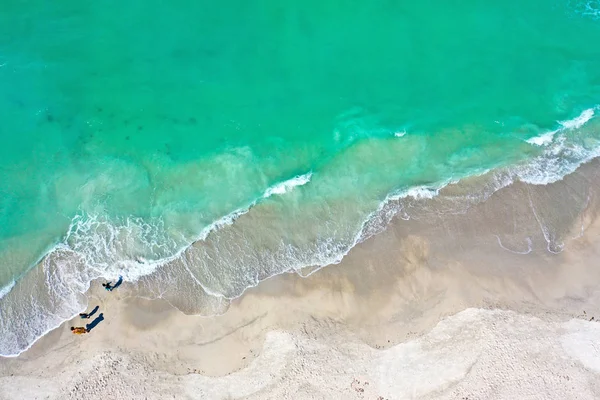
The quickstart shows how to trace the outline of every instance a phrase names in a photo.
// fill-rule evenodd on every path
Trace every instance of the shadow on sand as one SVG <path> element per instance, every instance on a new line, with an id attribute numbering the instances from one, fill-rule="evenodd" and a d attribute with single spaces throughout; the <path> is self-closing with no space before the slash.
<path id="1" fill-rule="evenodd" d="M 111 291 L 117 288 L 122 284 L 123 280 L 122 276 L 120 276 L 118 280 L 112 288 Z"/>
<path id="2" fill-rule="evenodd" d="M 99 308 L 98 304 L 90 313 L 81 313 L 79 314 L 81 318 L 89 318 L 95 314 L 98 310 Z"/>
<path id="3" fill-rule="evenodd" d="M 88 331 L 89 332 L 96 327 L 99 323 L 103 321 L 104 319 L 103 313 L 100 313 L 97 318 L 92 321 L 91 323 L 86 325 L 86 328 Z"/>

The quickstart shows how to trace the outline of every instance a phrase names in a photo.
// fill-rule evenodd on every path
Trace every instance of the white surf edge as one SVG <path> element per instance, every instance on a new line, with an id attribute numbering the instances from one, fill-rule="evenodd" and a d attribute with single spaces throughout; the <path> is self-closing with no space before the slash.
<path id="1" fill-rule="evenodd" d="M 6 285 L 4 287 L 0 288 L 0 299 L 2 298 L 10 292 L 15 285 L 17 281 L 13 280 Z"/>
<path id="2" fill-rule="evenodd" d="M 555 135 L 562 130 L 572 130 L 580 128 L 593 118 L 596 110 L 598 110 L 599 106 L 595 106 L 584 110 L 578 116 L 573 118 L 573 119 L 561 121 L 557 121 L 560 126 L 559 128 L 544 133 L 526 140 L 527 143 L 538 146 L 545 146 L 550 144 L 553 140 Z"/>
<path id="3" fill-rule="evenodd" d="M 296 187 L 303 186 L 310 182 L 313 172 L 311 171 L 301 175 L 297 175 L 289 179 L 276 184 L 268 188 L 264 193 L 262 198 L 268 198 L 274 195 L 281 195 L 289 192 Z"/>

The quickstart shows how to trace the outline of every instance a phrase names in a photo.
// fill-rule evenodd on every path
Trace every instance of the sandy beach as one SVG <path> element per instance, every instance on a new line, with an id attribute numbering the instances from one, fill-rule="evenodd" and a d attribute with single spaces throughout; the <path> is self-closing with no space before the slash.
<path id="1" fill-rule="evenodd" d="M 97 305 L 104 318 L 88 335 L 72 335 L 68 328 L 84 324 L 78 317 L 61 325 L 18 357 L 0 359 L 0 399 L 378 399 L 600 399 L 600 227 L 600 170 L 598 162 L 591 162 L 560 182 L 544 186 L 513 184 L 461 212 L 439 212 L 466 186 L 448 187 L 438 198 L 413 207 L 410 219 L 395 218 L 386 230 L 354 248 L 340 264 L 329 266 L 305 277 L 287 273 L 268 279 L 235 299 L 221 316 L 186 315 L 171 305 L 167 299 L 149 300 L 138 297 L 143 292 L 138 285 L 126 283 L 113 292 L 105 292 L 97 281 L 88 293 L 88 310 Z"/>

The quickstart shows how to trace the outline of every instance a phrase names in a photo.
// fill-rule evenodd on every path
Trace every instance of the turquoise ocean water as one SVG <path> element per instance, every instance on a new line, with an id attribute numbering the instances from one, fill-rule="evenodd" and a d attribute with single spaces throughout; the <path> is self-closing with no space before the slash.
<path id="1" fill-rule="evenodd" d="M 0 355 L 16 355 L 42 334 L 86 306 L 80 297 L 92 278 L 122 275 L 130 282 L 155 273 L 178 282 L 162 267 L 195 241 L 209 242 L 186 260 L 186 271 L 205 292 L 228 299 L 274 273 L 337 262 L 360 239 L 362 226 L 390 196 L 430 196 L 445 183 L 494 169 L 505 169 L 511 178 L 542 184 L 558 179 L 600 152 L 600 132 L 594 118 L 600 111 L 600 2 L 583 0 L 482 2 L 329 1 L 119 2 L 58 2 L 6 0 L 0 11 Z M 250 209 L 246 219 L 238 228 L 236 217 Z M 37 264 L 51 259 L 52 267 Z"/>

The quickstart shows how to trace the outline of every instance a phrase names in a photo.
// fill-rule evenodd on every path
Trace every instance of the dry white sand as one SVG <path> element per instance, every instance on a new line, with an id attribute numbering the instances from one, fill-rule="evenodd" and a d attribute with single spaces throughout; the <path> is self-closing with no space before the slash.
<path id="1" fill-rule="evenodd" d="M 76 338 L 77 344 L 65 331 L 63 347 L 53 349 L 51 353 L 27 362 L 29 366 L 14 375 L 0 378 L 0 399 L 97 399 L 101 398 L 138 399 L 188 398 L 193 399 L 352 399 L 406 399 L 421 398 L 444 399 L 592 399 L 600 397 L 600 324 L 579 319 L 562 322 L 551 322 L 509 311 L 468 309 L 441 321 L 431 330 L 418 338 L 384 349 L 373 348 L 349 335 L 340 334 L 335 325 L 324 320 L 314 320 L 305 326 L 306 332 L 269 331 L 255 354 L 245 349 L 238 353 L 252 359 L 240 369 L 221 376 L 210 376 L 193 369 L 182 371 L 171 370 L 165 364 L 181 364 L 181 358 L 191 362 L 196 355 L 184 354 L 164 356 L 147 342 L 147 351 L 128 351 L 124 348 L 107 346 L 101 351 L 88 350 L 86 341 L 95 341 L 111 332 L 94 332 L 96 337 Z M 213 358 L 230 357 L 235 350 L 223 344 Z M 239 340 L 244 341 L 244 333 L 235 333 Z"/>

